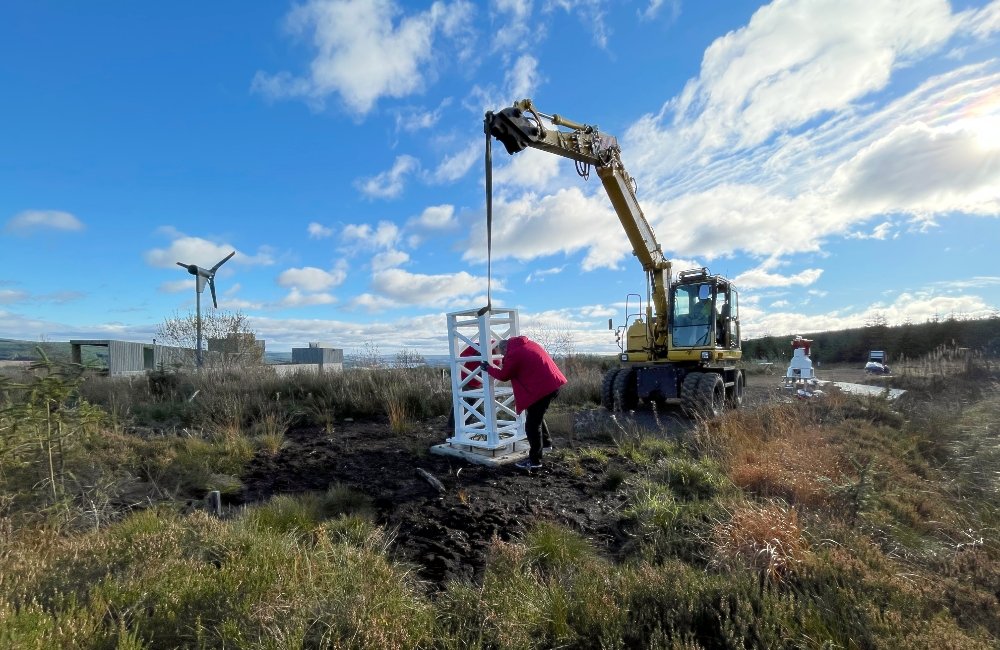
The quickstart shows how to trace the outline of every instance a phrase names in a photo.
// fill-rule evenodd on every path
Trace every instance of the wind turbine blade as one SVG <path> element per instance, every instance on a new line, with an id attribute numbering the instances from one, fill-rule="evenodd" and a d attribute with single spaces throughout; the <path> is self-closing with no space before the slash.
<path id="1" fill-rule="evenodd" d="M 188 265 L 181 262 L 177 262 L 177 265 L 187 269 Z"/>
<path id="2" fill-rule="evenodd" d="M 220 261 L 214 266 L 212 267 L 211 271 L 213 275 L 224 263 L 230 259 L 235 255 L 236 251 L 232 251 L 230 254 Z"/>
<path id="3" fill-rule="evenodd" d="M 208 282 L 212 296 L 213 304 L 214 308 L 218 309 L 216 294 L 216 290 L 214 281 L 214 277 L 208 279 Z"/>

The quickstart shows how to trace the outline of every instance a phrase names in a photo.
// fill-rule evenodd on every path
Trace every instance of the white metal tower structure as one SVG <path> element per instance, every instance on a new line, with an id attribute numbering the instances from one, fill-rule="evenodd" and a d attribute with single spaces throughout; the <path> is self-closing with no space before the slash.
<path id="1" fill-rule="evenodd" d="M 524 430 L 523 418 L 516 413 L 512 388 L 507 384 L 495 381 L 478 366 L 481 361 L 488 361 L 496 365 L 500 358 L 497 341 L 519 335 L 517 310 L 493 308 L 489 311 L 472 310 L 447 314 L 454 419 L 455 423 L 453 435 L 447 439 L 446 444 L 433 447 L 433 452 L 461 456 L 473 461 L 488 464 L 510 461 L 525 456 L 528 447 Z"/>

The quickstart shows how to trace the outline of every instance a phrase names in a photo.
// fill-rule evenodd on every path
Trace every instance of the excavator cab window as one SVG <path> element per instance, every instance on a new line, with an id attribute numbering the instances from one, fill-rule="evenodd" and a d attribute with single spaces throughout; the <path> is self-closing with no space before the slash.
<path id="1" fill-rule="evenodd" d="M 672 338 L 674 347 L 690 347 L 712 345 L 711 337 L 717 314 L 714 305 L 713 293 L 714 288 L 711 283 L 693 283 L 676 286 L 673 299 Z"/>

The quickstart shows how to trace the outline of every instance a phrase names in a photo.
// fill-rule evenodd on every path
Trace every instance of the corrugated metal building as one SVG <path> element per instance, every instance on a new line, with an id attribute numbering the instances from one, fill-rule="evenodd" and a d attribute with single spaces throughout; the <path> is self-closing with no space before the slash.
<path id="1" fill-rule="evenodd" d="M 107 369 L 109 376 L 124 376 L 138 374 L 162 368 L 185 367 L 194 367 L 194 350 L 183 348 L 144 343 L 114 340 L 70 340 L 71 350 L 71 360 L 75 363 L 82 363 L 82 348 L 87 347 L 106 348 Z"/>

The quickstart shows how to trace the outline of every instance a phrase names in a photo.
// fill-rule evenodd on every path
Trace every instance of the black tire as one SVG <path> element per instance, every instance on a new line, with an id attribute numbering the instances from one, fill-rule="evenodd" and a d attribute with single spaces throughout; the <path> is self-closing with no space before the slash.
<path id="1" fill-rule="evenodd" d="M 715 373 L 705 373 L 701 378 L 697 387 L 697 395 L 698 411 L 704 418 L 716 417 L 722 414 L 725 404 L 725 388 L 723 380 L 721 376 Z"/>
<path id="2" fill-rule="evenodd" d="M 726 404 L 728 408 L 734 409 L 738 409 L 743 406 L 745 389 L 745 379 L 742 371 L 737 371 L 734 383 L 730 390 L 730 393 L 727 397 Z"/>
<path id="3" fill-rule="evenodd" d="M 691 372 L 684 377 L 681 388 L 682 410 L 691 417 L 698 413 L 698 385 L 704 373 L 696 372 Z"/>
<path id="4" fill-rule="evenodd" d="M 619 368 L 613 368 L 605 373 L 602 381 L 601 390 L 601 403 L 608 411 L 614 411 L 614 384 L 616 375 L 623 369 Z"/>
<path id="5" fill-rule="evenodd" d="M 636 374 L 634 368 L 622 368 L 615 377 L 614 382 L 614 389 L 615 410 L 626 411 L 634 410 L 638 404 L 636 381 Z"/>

